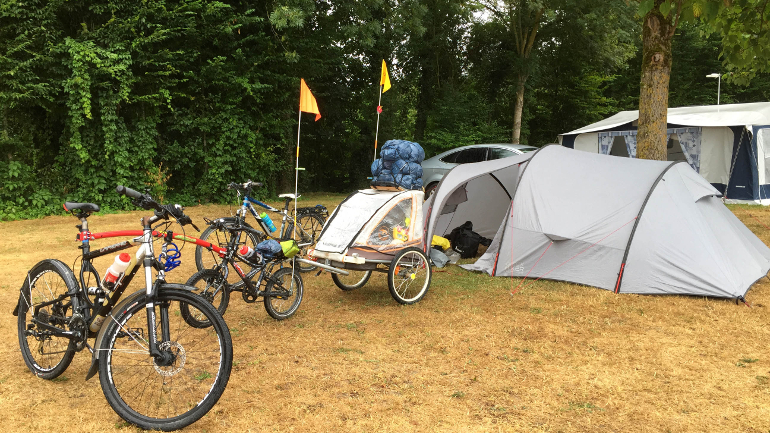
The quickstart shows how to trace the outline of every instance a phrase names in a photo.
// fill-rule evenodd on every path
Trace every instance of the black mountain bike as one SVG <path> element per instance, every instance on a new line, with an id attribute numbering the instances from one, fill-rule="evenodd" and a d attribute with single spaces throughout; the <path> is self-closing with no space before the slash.
<path id="1" fill-rule="evenodd" d="M 18 337 L 24 361 L 34 374 L 45 379 L 53 379 L 65 372 L 76 352 L 88 348 L 92 353 L 92 364 L 87 375 L 88 380 L 98 372 L 102 389 L 109 404 L 123 419 L 144 429 L 173 430 L 182 428 L 196 421 L 209 411 L 222 395 L 230 375 L 233 357 L 231 336 L 223 319 L 213 306 L 193 293 L 193 288 L 183 285 L 166 283 L 164 276 L 172 257 L 168 252 L 174 233 L 159 231 L 172 216 L 181 226 L 192 223 L 179 206 L 161 205 L 148 196 L 119 185 L 117 192 L 133 198 L 133 204 L 155 213 L 142 219 L 143 230 L 97 233 L 90 233 L 87 218 L 101 207 L 90 203 L 65 203 L 64 208 L 80 220 L 78 239 L 82 253 L 79 279 L 61 260 L 44 259 L 30 270 L 21 288 L 19 301 L 13 313 L 18 316 Z M 92 263 L 92 259 L 139 245 L 138 249 L 124 273 L 120 274 L 114 284 L 102 280 Z M 117 236 L 139 236 L 134 239 L 91 251 L 90 240 Z M 144 289 L 126 296 L 122 296 L 140 267 L 144 268 Z M 162 250 L 156 259 L 152 238 L 163 237 Z M 205 321 L 209 326 L 197 327 L 183 318 L 183 311 L 198 322 Z M 88 338 L 95 338 L 93 349 L 88 343 Z"/>

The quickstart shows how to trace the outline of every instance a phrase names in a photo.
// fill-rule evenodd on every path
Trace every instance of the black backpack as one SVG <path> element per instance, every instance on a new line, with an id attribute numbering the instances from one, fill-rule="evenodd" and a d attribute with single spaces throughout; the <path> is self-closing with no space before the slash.
<path id="1" fill-rule="evenodd" d="M 480 244 L 487 246 L 491 243 L 491 239 L 485 238 L 472 230 L 472 222 L 467 220 L 464 224 L 452 230 L 447 238 L 449 239 L 452 248 L 459 253 L 461 258 L 471 258 L 476 256 L 478 252 L 478 248 Z"/>

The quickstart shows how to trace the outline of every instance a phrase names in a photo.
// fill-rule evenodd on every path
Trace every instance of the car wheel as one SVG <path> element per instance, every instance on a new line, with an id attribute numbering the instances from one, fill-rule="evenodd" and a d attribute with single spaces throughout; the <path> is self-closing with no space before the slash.
<path id="1" fill-rule="evenodd" d="M 438 186 L 438 182 L 433 182 L 428 185 L 425 189 L 424 196 L 424 200 L 427 200 L 433 193 L 437 187 Z"/>

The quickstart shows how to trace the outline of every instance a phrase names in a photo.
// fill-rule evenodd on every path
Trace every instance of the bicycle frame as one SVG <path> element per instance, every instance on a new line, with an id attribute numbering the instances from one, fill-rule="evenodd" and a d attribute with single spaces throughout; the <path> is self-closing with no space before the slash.
<path id="1" fill-rule="evenodd" d="M 267 204 L 253 198 L 247 195 L 244 195 L 242 205 L 240 211 L 243 218 L 245 218 L 245 213 L 247 209 L 257 221 L 259 225 L 268 236 L 273 237 L 269 231 L 267 225 L 259 215 L 253 205 L 257 205 L 262 207 L 267 210 L 280 214 L 282 216 L 280 229 L 278 238 L 283 238 L 286 225 L 286 220 L 288 216 L 287 212 L 273 207 Z"/>
<path id="2" fill-rule="evenodd" d="M 226 250 L 205 241 L 170 232 L 161 232 L 152 230 L 151 225 L 154 217 L 143 218 L 144 230 L 130 230 L 96 233 L 89 232 L 86 218 L 81 218 L 82 224 L 77 239 L 82 242 L 80 247 L 83 251 L 80 275 L 80 295 L 73 297 L 73 301 L 80 296 L 87 296 L 84 276 L 84 272 L 95 272 L 91 260 L 95 258 L 140 245 L 124 274 L 117 280 L 113 292 L 107 296 L 107 302 L 85 319 L 88 326 L 100 317 L 113 318 L 110 314 L 115 308 L 124 292 L 140 268 L 140 262 L 145 272 L 145 291 L 148 301 L 146 306 L 147 312 L 148 329 L 153 330 L 149 335 L 149 344 L 148 351 L 160 365 L 171 361 L 165 353 L 159 350 L 157 337 L 155 303 L 158 289 L 161 284 L 189 290 L 185 285 L 165 284 L 165 271 L 158 265 L 153 246 L 153 237 L 162 237 L 164 241 L 161 257 L 166 254 L 166 247 L 172 239 L 194 243 L 213 250 L 221 256 L 225 256 Z M 93 240 L 120 236 L 135 236 L 134 239 L 107 246 L 94 251 L 90 251 L 90 241 Z M 161 342 L 168 340 L 168 311 L 161 306 Z M 86 376 L 86 381 L 94 376 L 98 370 L 99 350 L 92 350 L 92 364 Z M 100 323 L 100 328 L 96 337 L 95 347 L 100 347 L 104 332 L 107 327 Z M 123 300 L 126 302 L 141 294 L 141 290 Z M 152 268 L 158 269 L 158 275 L 153 283 Z M 145 347 L 131 336 L 141 347 Z"/>

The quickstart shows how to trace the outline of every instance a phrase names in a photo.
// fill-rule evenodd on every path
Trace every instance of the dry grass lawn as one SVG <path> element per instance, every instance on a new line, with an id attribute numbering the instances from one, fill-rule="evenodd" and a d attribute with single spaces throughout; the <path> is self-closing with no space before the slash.
<path id="1" fill-rule="evenodd" d="M 770 313 L 770 281 L 764 278 L 746 295 L 753 308 L 725 300 L 684 297 L 617 295 L 600 289 L 540 280 L 513 295 L 509 294 L 519 279 L 493 278 L 451 267 L 436 272 L 428 295 L 415 306 L 399 306 L 389 295 L 385 274 L 376 274 L 364 288 L 349 293 L 338 290 L 328 274 L 305 274 L 305 298 L 296 316 L 279 323 L 269 317 L 260 302 L 250 305 L 235 295 L 225 316 L 234 340 L 234 368 L 226 392 L 212 411 L 186 432 L 426 432 L 441 431 L 464 432 L 770 432 Z M 5 335 L 0 351 L 0 409 L 3 431 L 65 432 L 132 431 L 108 406 L 97 380 L 84 381 L 91 355 L 81 351 L 65 374 L 54 382 L 36 379 L 25 366 L 18 349 L 16 318 L 11 315 L 26 271 L 43 258 L 59 258 L 71 265 L 77 257 L 75 219 L 68 215 L 35 220 L 0 223 L 6 241 L 0 247 L 0 335 Z M 736 207 L 732 209 L 766 244 L 770 241 L 770 208 Z M 92 231 L 139 228 L 140 212 L 94 216 L 90 220 Z M 183 266 L 169 274 L 169 280 L 184 282 L 194 272 L 193 247 L 183 249 Z M 187 209 L 200 227 L 203 218 L 228 215 L 228 206 L 204 206 Z M 343 197 L 315 195 L 304 203 L 325 203 L 331 210 Z M 111 257 L 96 266 L 102 272 Z"/>

